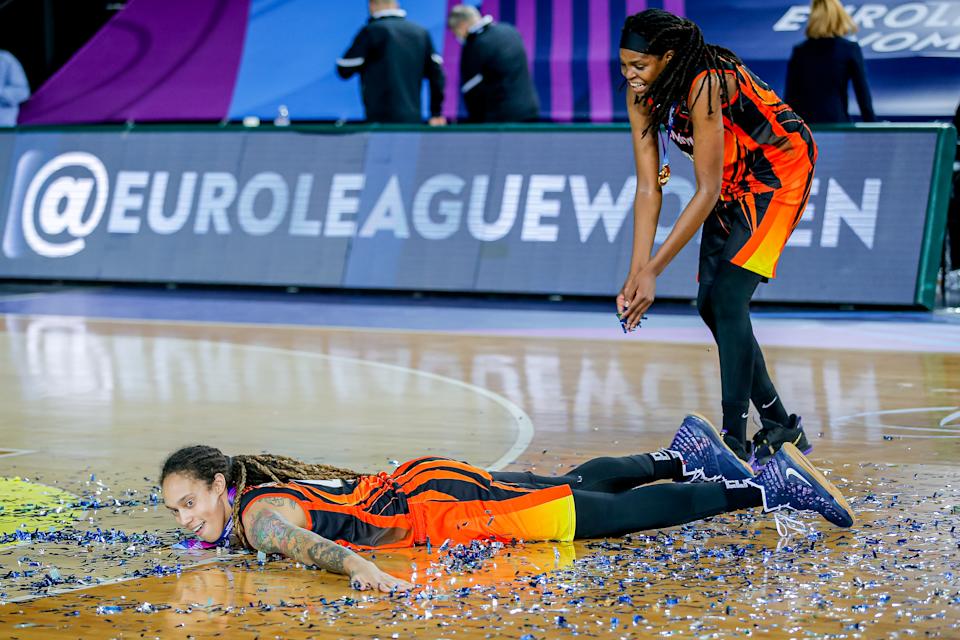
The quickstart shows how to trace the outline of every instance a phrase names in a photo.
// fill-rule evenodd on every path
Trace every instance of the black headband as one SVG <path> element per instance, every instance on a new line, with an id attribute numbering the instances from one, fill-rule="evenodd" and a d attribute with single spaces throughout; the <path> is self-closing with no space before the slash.
<path id="1" fill-rule="evenodd" d="M 621 35 L 619 46 L 621 48 L 631 50 L 640 53 L 649 53 L 649 43 L 646 38 L 639 34 L 627 29 L 623 29 Z"/>

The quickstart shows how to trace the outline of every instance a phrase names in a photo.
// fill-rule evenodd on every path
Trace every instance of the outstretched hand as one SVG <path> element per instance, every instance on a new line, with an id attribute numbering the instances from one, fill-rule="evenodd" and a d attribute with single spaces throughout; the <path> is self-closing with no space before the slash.
<path id="1" fill-rule="evenodd" d="M 651 271 L 641 270 L 629 276 L 617 298 L 617 309 L 625 330 L 632 331 L 638 327 L 646 312 L 652 304 L 655 298 L 656 286 L 656 277 Z"/>
<path id="2" fill-rule="evenodd" d="M 395 577 L 383 571 L 372 562 L 364 559 L 362 563 L 358 563 L 356 567 L 350 570 L 349 576 L 351 587 L 357 590 L 372 590 L 384 592 L 409 591 L 414 588 L 414 584 Z"/>

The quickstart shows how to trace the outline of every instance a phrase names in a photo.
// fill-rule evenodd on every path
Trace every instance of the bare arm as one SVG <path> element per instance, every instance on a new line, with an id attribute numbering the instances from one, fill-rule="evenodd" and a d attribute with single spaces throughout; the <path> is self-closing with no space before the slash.
<path id="1" fill-rule="evenodd" d="M 710 101 L 714 107 L 713 113 L 708 113 L 707 87 L 691 107 L 691 118 L 695 138 L 694 157 L 694 169 L 697 185 L 696 192 L 679 217 L 667 238 L 657 251 L 640 270 L 632 274 L 623 292 L 629 309 L 625 316 L 627 327 L 631 329 L 638 325 L 643 315 L 653 302 L 655 294 L 655 280 L 696 233 L 717 203 L 722 183 L 724 131 L 720 107 L 721 101 L 719 83 L 713 82 Z M 695 85 L 689 94 L 696 96 L 700 88 Z M 638 174 L 638 191 L 640 178 Z"/>
<path id="2" fill-rule="evenodd" d="M 658 276 L 696 233 L 717 203 L 720 194 L 723 173 L 724 131 L 720 106 L 721 102 L 719 86 L 713 82 L 711 101 L 714 106 L 714 112 L 709 114 L 706 88 L 691 108 L 691 117 L 695 139 L 694 156 L 694 169 L 697 185 L 696 192 L 681 214 L 667 238 L 650 261 L 646 267 Z M 699 88 L 694 86 L 690 93 L 695 96 Z"/>
<path id="3" fill-rule="evenodd" d="M 645 266 L 650 258 L 662 204 L 662 190 L 658 180 L 659 164 L 658 133 L 656 128 L 651 128 L 645 136 L 640 135 L 650 122 L 649 109 L 645 103 L 636 103 L 634 94 L 627 92 L 627 107 L 631 128 L 631 136 L 636 168 L 637 184 L 634 205 L 634 234 L 630 273 L 636 273 Z"/>
<path id="4" fill-rule="evenodd" d="M 618 313 L 623 314 L 635 297 L 637 286 L 637 276 L 649 261 L 654 241 L 662 203 L 662 193 L 658 178 L 659 164 L 658 133 L 655 128 L 642 135 L 650 120 L 649 108 L 646 103 L 638 102 L 633 92 L 627 92 L 627 110 L 630 122 L 637 180 L 633 209 L 634 219 L 634 230 L 630 268 L 626 279 L 616 299 Z"/>
<path id="5" fill-rule="evenodd" d="M 299 507 L 289 499 L 268 497 L 260 499 L 244 513 L 243 520 L 248 540 L 255 549 L 268 553 L 278 553 L 307 565 L 314 565 L 331 572 L 350 576 L 352 586 L 357 589 L 377 589 L 383 591 L 411 589 L 413 585 L 383 572 L 374 564 L 345 547 L 292 523 L 283 513 Z"/>

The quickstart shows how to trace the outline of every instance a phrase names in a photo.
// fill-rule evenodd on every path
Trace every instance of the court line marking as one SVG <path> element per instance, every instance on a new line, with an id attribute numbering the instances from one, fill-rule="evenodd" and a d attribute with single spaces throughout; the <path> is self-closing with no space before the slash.
<path id="1" fill-rule="evenodd" d="M 952 411 L 956 410 L 960 407 L 954 406 L 938 406 L 934 407 L 919 407 L 903 409 L 869 411 L 840 417 L 833 420 L 835 422 L 841 422 L 850 420 L 856 418 L 869 416 L 884 415 L 909 414 L 930 411 Z"/>
<path id="2" fill-rule="evenodd" d="M 960 410 L 955 412 L 945 417 L 940 421 L 940 426 L 942 427 L 949 423 L 950 423 L 956 420 L 960 420 Z"/>
<path id="3" fill-rule="evenodd" d="M 528 447 L 533 438 L 534 430 L 532 421 L 527 413 L 520 407 L 506 398 L 480 386 L 438 374 L 393 364 L 358 358 L 260 345 L 249 345 L 230 343 L 235 347 L 261 351 L 300 355 L 332 361 L 378 367 L 389 370 L 418 375 L 423 377 L 459 387 L 488 399 L 499 405 L 513 417 L 517 430 L 515 441 L 502 456 L 487 466 L 488 470 L 495 471 L 500 470 L 515 461 Z M 206 340 L 191 340 L 195 342 L 216 343 Z"/>
<path id="4" fill-rule="evenodd" d="M 189 319 L 175 319 L 135 318 L 55 313 L 3 311 L 1 315 L 8 315 L 20 318 L 42 317 L 63 318 L 80 318 L 88 322 L 100 322 L 114 324 L 140 324 L 170 326 L 218 326 L 249 328 L 275 327 L 285 329 L 336 331 L 359 333 L 431 335 L 438 334 L 465 337 L 497 338 L 515 340 L 587 341 L 619 342 L 622 338 L 619 331 L 612 331 L 609 336 L 585 335 L 538 335 L 536 327 L 458 330 L 434 328 L 361 327 L 332 324 L 279 323 L 268 322 Z M 841 350 L 845 352 L 892 353 L 943 353 L 952 354 L 960 352 L 955 349 L 933 349 L 928 347 L 944 345 L 942 341 L 925 346 L 911 342 L 900 342 L 902 335 L 896 334 L 899 340 L 894 348 L 871 348 L 862 344 L 847 346 L 849 342 L 844 341 L 826 346 L 803 342 L 795 343 L 782 343 L 774 342 L 768 345 L 772 348 L 785 349 Z M 702 323 L 691 324 L 689 328 L 705 329 L 703 335 L 694 340 L 685 336 L 678 339 L 666 341 L 667 344 L 698 345 L 714 345 Z M 755 319 L 755 328 L 762 331 L 779 329 L 774 323 L 786 324 L 803 320 L 760 319 Z M 632 341 L 643 344 L 666 342 L 663 335 L 645 335 L 637 335 Z M 927 326 L 953 326 L 948 323 L 903 323 Z M 860 328 L 855 331 L 848 330 L 838 337 L 845 338 L 850 334 L 860 334 Z M 688 317 L 684 314 L 667 314 L 671 319 Z M 837 320 L 836 323 L 852 323 L 853 321 Z M 589 331 L 600 327 L 587 327 Z"/>
<path id="5" fill-rule="evenodd" d="M 46 598 L 64 596 L 100 587 L 108 586 L 135 580 L 146 580 L 152 578 L 161 578 L 170 576 L 123 576 L 106 580 L 93 584 L 56 590 L 52 592 L 22 595 L 12 598 L 0 599 L 0 606 L 7 604 L 21 603 Z M 190 571 L 200 567 L 223 561 L 234 561 L 240 558 L 240 554 L 230 554 L 230 555 L 215 557 L 202 560 L 183 569 L 183 572 Z"/>
<path id="6" fill-rule="evenodd" d="M 81 295 L 88 292 L 95 294 L 102 289 L 95 287 L 80 287 L 76 289 L 65 289 L 46 292 L 40 291 L 24 293 L 13 293 L 4 295 L 0 295 L 0 303 L 25 301 L 43 298 L 51 298 L 66 295 Z M 112 291 L 117 289 L 113 287 L 106 287 Z M 16 312 L 3 312 L 16 315 Z"/>
<path id="7" fill-rule="evenodd" d="M 322 359 L 376 367 L 420 376 L 462 388 L 488 399 L 499 405 L 513 417 L 517 430 L 517 436 L 510 448 L 502 456 L 486 467 L 491 471 L 498 471 L 516 460 L 530 445 L 534 433 L 533 422 L 522 408 L 499 394 L 474 384 L 435 373 L 388 363 L 316 352 L 231 342 L 230 346 L 236 349 L 245 349 Z M 144 579 L 152 576 L 121 576 L 93 584 L 60 590 L 54 593 L 30 594 L 4 599 L 0 602 L 10 604 L 64 595 L 133 580 Z M 231 556 L 202 560 L 183 569 L 189 571 L 216 562 L 235 559 Z M 215 345 L 219 344 L 211 340 L 161 336 L 159 339 Z M 19 451 L 6 455 L 19 455 L 33 451 Z M 66 318 L 75 318 L 78 316 L 52 316 Z M 142 321 L 152 325 L 154 321 Z"/>
<path id="8" fill-rule="evenodd" d="M 41 293 L 26 293 L 24 294 L 20 294 L 0 295 L 0 303 L 15 302 L 25 301 L 49 297 L 51 294 Z M 8 314 L 12 312 L 4 312 Z"/>
<path id="9" fill-rule="evenodd" d="M 486 467 L 488 470 L 497 471 L 513 462 L 526 450 L 532 440 L 534 430 L 532 421 L 525 411 L 505 397 L 479 386 L 442 375 L 397 365 L 358 358 L 260 345 L 252 345 L 230 342 L 231 348 L 246 349 L 309 357 L 375 367 L 421 376 L 465 389 L 488 399 L 501 406 L 513 417 L 517 430 L 517 436 L 512 446 L 498 459 Z M 3 603 L 15 603 L 63 595 L 138 579 L 145 579 L 151 576 L 122 576 L 94 584 L 60 590 L 54 593 L 30 594 L 2 600 Z M 236 559 L 231 556 L 214 558 L 200 561 L 183 570 L 192 570 L 218 561 Z M 159 339 L 218 345 L 210 340 L 163 336 Z M 18 453 L 5 455 L 18 455 L 33 451 L 23 451 Z M 64 316 L 70 318 L 75 316 Z"/>
<path id="10" fill-rule="evenodd" d="M 521 339 L 588 341 L 598 341 L 595 337 L 539 335 L 532 333 L 518 333 L 530 329 L 508 329 L 509 333 L 497 333 L 500 329 L 484 331 L 480 329 L 465 331 L 435 328 L 360 327 L 347 325 L 327 324 L 284 323 L 245 321 L 164 319 L 94 316 L 79 314 L 48 313 L 0 311 L 0 316 L 11 316 L 24 319 L 37 318 L 72 319 L 94 324 L 139 324 L 153 326 L 215 327 L 219 326 L 244 329 L 265 327 L 289 330 L 301 330 L 327 332 L 367 333 L 398 335 L 433 335 L 438 334 L 446 336 L 491 338 L 516 340 Z M 702 344 L 698 342 L 690 344 Z"/>
<path id="11" fill-rule="evenodd" d="M 463 388 L 486 398 L 501 406 L 513 417 L 518 432 L 515 441 L 502 456 L 485 468 L 494 471 L 500 470 L 515 461 L 529 447 L 535 430 L 531 418 L 522 408 L 501 395 L 476 385 L 449 377 L 408 367 L 359 358 L 262 345 L 257 345 L 231 341 L 226 343 L 237 349 L 248 349 L 298 355 L 379 367 L 385 369 L 415 374 Z M 178 324 L 183 325 L 259 327 L 272 327 L 303 330 L 340 331 L 340 327 L 329 327 L 321 325 L 284 325 L 196 321 L 164 321 L 139 319 L 93 318 L 82 316 L 39 314 L 23 314 L 19 318 L 47 318 L 77 320 L 86 323 L 163 325 Z M 152 339 L 159 339 L 216 345 L 223 344 L 206 338 L 188 338 L 177 336 L 153 336 Z M 393 329 L 385 332 L 400 334 L 413 334 L 436 333 L 431 331 Z M 385 333 L 381 330 L 352 329 L 348 327 L 342 330 L 366 333 Z"/>
<path id="12" fill-rule="evenodd" d="M 918 427 L 902 425 L 895 425 L 881 424 L 875 426 L 881 429 L 920 431 L 930 431 L 937 432 L 941 435 L 902 434 L 895 431 L 891 433 L 883 433 L 883 437 L 919 439 L 960 439 L 960 432 L 947 426 L 947 424 L 960 416 L 960 406 L 936 406 L 934 407 L 920 407 L 863 412 L 846 416 L 842 416 L 831 420 L 831 424 L 842 424 L 857 418 L 882 416 L 883 415 L 897 415 L 938 412 L 954 412 L 939 420 L 939 427 Z M 871 425 L 860 425 L 868 428 Z"/>
<path id="13" fill-rule="evenodd" d="M 936 427 L 920 427 L 892 424 L 882 424 L 877 426 L 887 429 L 891 429 L 911 431 L 925 431 L 939 433 L 956 433 L 960 434 L 960 429 L 955 429 L 944 427 L 940 428 Z M 866 428 L 870 428 L 870 425 L 862 425 Z"/>
<path id="14" fill-rule="evenodd" d="M 17 449 L 3 448 L 4 453 L 0 453 L 0 458 L 31 454 L 36 452 L 36 450 L 25 450 Z"/>
<path id="15" fill-rule="evenodd" d="M 898 434 L 883 434 L 891 438 L 900 439 L 960 439 L 960 434 L 956 435 L 926 435 L 912 434 L 908 435 Z"/>

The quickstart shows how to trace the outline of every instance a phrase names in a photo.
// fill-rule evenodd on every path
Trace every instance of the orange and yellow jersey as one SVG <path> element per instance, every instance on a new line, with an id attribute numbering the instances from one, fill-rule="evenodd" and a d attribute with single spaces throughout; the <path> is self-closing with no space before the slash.
<path id="1" fill-rule="evenodd" d="M 735 77 L 737 88 L 722 106 L 722 120 L 724 128 L 723 173 L 719 204 L 705 224 L 701 247 L 709 252 L 717 251 L 730 262 L 768 278 L 773 277 L 784 247 L 803 214 L 809 196 L 818 151 L 810 130 L 798 115 L 766 84 L 743 65 L 727 64 L 722 71 L 728 77 Z M 676 108 L 670 137 L 679 148 L 690 156 L 693 152 L 695 140 L 686 100 Z M 708 71 L 702 70 L 693 80 L 688 100 L 696 98 L 693 89 Z M 705 88 L 699 99 L 707 99 Z M 719 228 L 719 234 L 713 234 L 713 228 Z"/>
<path id="2" fill-rule="evenodd" d="M 722 72 L 728 76 L 735 76 L 738 89 L 729 96 L 729 103 L 723 103 L 722 116 L 724 128 L 724 160 L 721 200 L 737 199 L 748 193 L 762 193 L 805 183 L 817 159 L 817 149 L 810 130 L 800 117 L 762 80 L 755 75 L 744 65 L 729 64 Z M 692 155 L 694 147 L 694 134 L 686 100 L 675 109 L 674 124 L 670 136 L 676 145 L 688 155 Z M 690 100 L 696 97 L 693 88 L 708 72 L 704 69 L 692 80 Z M 699 99 L 707 100 L 705 88 Z"/>
<path id="3" fill-rule="evenodd" d="M 573 539 L 576 523 L 572 492 L 568 485 L 534 488 L 496 481 L 484 470 L 465 463 L 438 457 L 424 457 L 404 463 L 392 473 L 362 476 L 356 480 L 296 481 L 258 485 L 246 489 L 241 496 L 241 514 L 258 500 L 267 497 L 283 497 L 294 501 L 303 509 L 309 529 L 323 537 L 356 549 L 398 548 L 426 544 L 467 544 L 473 540 L 528 541 L 548 540 L 569 541 Z"/>

